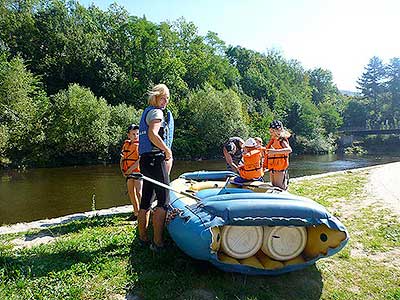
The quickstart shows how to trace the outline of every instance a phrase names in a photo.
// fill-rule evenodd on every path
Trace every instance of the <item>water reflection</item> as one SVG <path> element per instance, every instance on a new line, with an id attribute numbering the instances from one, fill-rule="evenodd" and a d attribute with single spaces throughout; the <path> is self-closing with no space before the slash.
<path id="1" fill-rule="evenodd" d="M 92 199 L 94 194 L 96 207 L 98 209 L 121 205 L 130 204 L 126 191 L 125 181 L 121 176 L 118 165 L 98 165 L 88 166 L 59 168 L 37 169 L 23 171 L 9 170 L 0 172 L 0 224 L 8 224 L 54 217 L 85 211 L 92 210 Z M 296 156 L 291 157 L 290 176 L 295 177 L 368 166 L 400 160 L 400 155 L 365 156 L 361 157 L 351 156 L 338 156 L 334 154 L 315 156 Z M 171 176 L 172 180 L 184 172 L 200 170 L 225 170 L 225 164 L 223 160 L 216 161 L 176 161 Z"/>

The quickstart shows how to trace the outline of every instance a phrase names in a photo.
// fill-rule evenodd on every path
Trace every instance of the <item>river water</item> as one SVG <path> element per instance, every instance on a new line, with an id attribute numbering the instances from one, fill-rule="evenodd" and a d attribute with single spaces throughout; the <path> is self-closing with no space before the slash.
<path id="1" fill-rule="evenodd" d="M 61 216 L 74 213 L 92 210 L 93 203 L 97 209 L 129 204 L 125 181 L 120 172 L 118 165 L 96 165 L 94 166 L 82 166 L 74 167 L 34 169 L 21 171 L 15 170 L 8 170 L 0 171 L 0 225 L 17 223 Z M 290 177 L 295 177 L 363 167 L 391 162 L 400 161 L 400 153 L 392 155 L 341 156 L 334 154 L 318 155 L 291 156 Z M 224 160 L 210 160 L 208 161 L 176 161 L 172 170 L 171 179 L 175 178 L 184 172 L 202 170 L 225 170 Z"/>

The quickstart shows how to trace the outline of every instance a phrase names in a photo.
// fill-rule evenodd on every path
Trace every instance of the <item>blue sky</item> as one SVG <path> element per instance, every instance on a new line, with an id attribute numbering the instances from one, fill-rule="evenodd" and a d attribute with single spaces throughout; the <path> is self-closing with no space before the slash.
<path id="1" fill-rule="evenodd" d="M 338 89 L 356 91 L 356 81 L 361 75 L 370 58 L 375 55 L 380 57 L 386 64 L 392 57 L 400 57 L 399 19 L 400 15 L 400 0 L 382 0 L 378 1 L 364 0 L 251 0 L 244 1 L 234 0 L 185 0 L 146 0 L 121 0 L 117 1 L 99 0 L 79 0 L 86 6 L 93 3 L 103 9 L 107 9 L 110 4 L 115 2 L 126 8 L 131 15 L 141 16 L 145 15 L 148 20 L 157 23 L 168 20 L 173 21 L 181 17 L 193 22 L 199 28 L 199 34 L 203 35 L 210 31 L 216 32 L 220 38 L 230 45 L 239 45 L 243 47 L 261 52 L 274 48 L 280 50 L 287 59 L 297 59 L 306 69 L 320 67 L 332 71 Z"/>

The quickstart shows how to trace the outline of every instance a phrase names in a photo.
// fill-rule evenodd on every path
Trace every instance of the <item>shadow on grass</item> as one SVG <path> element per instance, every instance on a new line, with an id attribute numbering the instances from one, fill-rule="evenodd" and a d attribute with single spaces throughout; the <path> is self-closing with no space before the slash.
<path id="1" fill-rule="evenodd" d="M 130 280 L 127 285 L 129 293 L 137 295 L 142 299 L 204 299 L 272 299 L 320 299 L 323 285 L 321 275 L 315 265 L 302 270 L 277 276 L 251 276 L 233 273 L 222 272 L 209 263 L 192 259 L 186 255 L 173 244 L 162 254 L 155 254 L 147 248 L 141 248 L 136 237 L 131 246 L 130 259 L 127 272 Z"/>

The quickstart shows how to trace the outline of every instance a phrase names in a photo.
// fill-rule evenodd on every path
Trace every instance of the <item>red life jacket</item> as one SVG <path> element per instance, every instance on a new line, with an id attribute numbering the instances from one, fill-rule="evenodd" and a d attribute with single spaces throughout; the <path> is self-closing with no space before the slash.
<path id="1" fill-rule="evenodd" d="M 289 155 L 287 154 L 267 154 L 266 159 L 264 163 L 264 165 L 268 170 L 282 171 L 287 169 L 289 165 Z M 279 149 L 283 149 L 282 142 L 281 140 L 272 138 L 266 147 L 266 149 L 272 149 L 270 148 Z"/>
<path id="2" fill-rule="evenodd" d="M 264 174 L 262 166 L 262 156 L 263 158 L 262 151 L 259 149 L 254 149 L 244 154 L 242 160 L 243 158 L 244 165 L 239 168 L 239 175 L 243 178 L 249 180 L 257 179 L 263 176 Z"/>
<path id="3" fill-rule="evenodd" d="M 125 140 L 121 151 L 123 166 L 123 171 L 126 172 L 139 158 L 139 153 L 138 149 L 139 145 L 139 142 L 133 142 L 130 140 Z M 137 168 L 132 171 L 134 172 L 140 172 L 140 170 L 138 166 Z"/>

